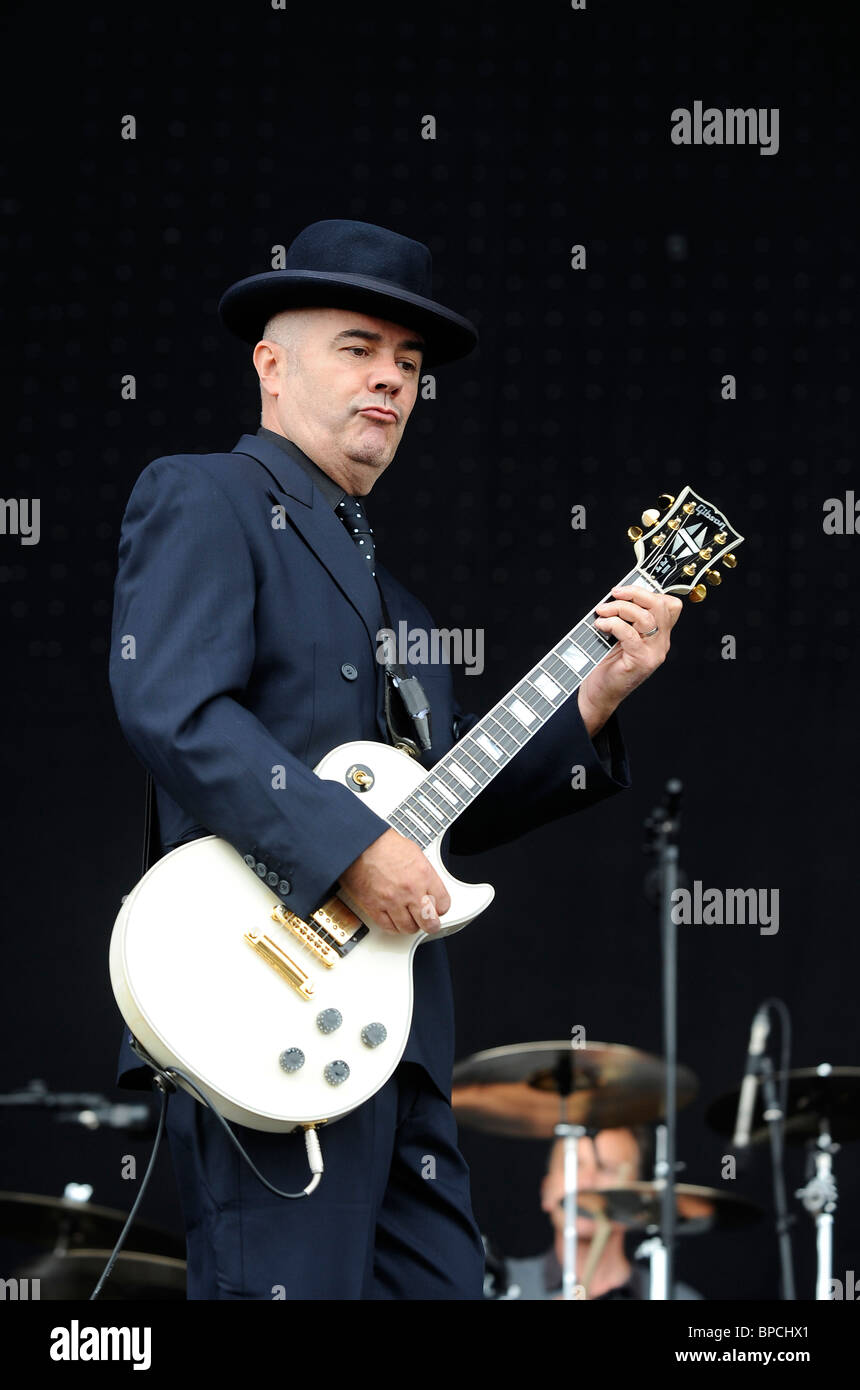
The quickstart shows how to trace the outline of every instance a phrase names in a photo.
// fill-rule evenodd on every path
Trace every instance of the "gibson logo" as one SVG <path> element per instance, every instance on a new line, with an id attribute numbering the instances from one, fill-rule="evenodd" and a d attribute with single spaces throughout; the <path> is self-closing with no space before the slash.
<path id="1" fill-rule="evenodd" d="M 719 528 L 725 527 L 724 518 L 716 514 L 704 503 L 700 502 L 696 508 L 696 515 L 703 517 Z"/>

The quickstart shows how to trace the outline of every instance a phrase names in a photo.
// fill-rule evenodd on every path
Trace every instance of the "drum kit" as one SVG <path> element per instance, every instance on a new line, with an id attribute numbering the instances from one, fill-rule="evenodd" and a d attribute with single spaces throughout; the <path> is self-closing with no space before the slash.
<path id="1" fill-rule="evenodd" d="M 636 1253 L 650 1258 L 649 1297 L 668 1298 L 660 1233 L 667 1178 L 660 1161 L 660 1124 L 664 1107 L 664 1061 L 628 1046 L 564 1041 L 526 1043 L 482 1051 L 456 1064 L 451 1101 L 459 1125 L 492 1135 L 562 1142 L 564 1158 L 564 1246 L 562 1298 L 582 1300 L 583 1288 L 577 1281 L 577 1218 L 592 1218 L 605 1232 L 611 1224 L 644 1238 Z M 87 1300 L 127 1219 L 124 1212 L 93 1204 L 89 1184 L 69 1183 L 61 1197 L 20 1192 L 0 1192 L 0 1237 L 48 1251 L 19 1266 L 15 1277 L 39 1281 L 39 1298 Z M 808 1146 L 810 1179 L 796 1194 L 815 1221 L 817 1241 L 816 1299 L 830 1299 L 833 1225 L 837 1191 L 833 1160 L 841 1144 L 860 1139 L 860 1068 L 821 1065 L 774 1075 L 783 1102 L 782 1131 L 787 1144 Z M 121 1253 L 101 1296 L 111 1301 L 185 1299 L 184 1240 L 168 1232 L 136 1222 L 133 1228 L 134 1249 Z M 657 1124 L 657 1155 L 653 1177 L 613 1182 L 609 1187 L 583 1187 L 579 1180 L 579 1141 L 609 1130 Z M 719 1230 L 738 1231 L 761 1219 L 761 1209 L 745 1198 L 718 1188 L 674 1183 L 675 1234 L 686 1237 Z M 116 1107 L 102 1097 L 81 1096 L 53 1097 L 37 1082 L 32 1089 L 0 1098 L 0 1104 L 53 1106 L 60 1117 L 95 1128 L 99 1114 L 115 1128 L 141 1128 L 141 1107 Z M 705 1115 L 715 1133 L 732 1136 L 741 1092 L 737 1089 L 715 1100 Z M 766 1144 L 774 1116 L 760 1093 L 751 1112 L 750 1146 Z M 677 1066 L 677 1106 L 689 1104 L 698 1090 L 697 1078 L 687 1067 Z M 488 1253 L 488 1268 L 495 1272 L 493 1297 L 506 1297 L 502 1260 Z"/>
<path id="2" fill-rule="evenodd" d="M 93 1187 L 88 1183 L 68 1182 L 61 1197 L 13 1191 L 0 1191 L 0 1240 L 48 1252 L 29 1257 L 13 1271 L 12 1278 L 39 1300 L 88 1300 L 127 1221 L 128 1213 L 92 1203 Z M 184 1300 L 186 1296 L 185 1240 L 175 1234 L 136 1221 L 132 1229 L 133 1249 L 121 1252 L 100 1297 L 104 1301 L 148 1300 Z M 93 1132 L 103 1128 L 145 1134 L 156 1132 L 151 1109 L 147 1104 L 115 1103 L 105 1096 L 87 1092 L 52 1093 L 41 1081 L 33 1081 L 24 1090 L 0 1096 L 0 1108 L 49 1110 L 57 1121 L 77 1124 Z"/>
<path id="3" fill-rule="evenodd" d="M 561 1041 L 527 1043 L 480 1052 L 456 1064 L 451 1101 L 459 1125 L 498 1136 L 561 1141 L 564 1155 L 564 1245 L 561 1298 L 581 1300 L 585 1296 L 577 1278 L 577 1217 L 592 1217 L 646 1237 L 636 1254 L 650 1256 L 650 1298 L 666 1299 L 665 1252 L 660 1246 L 661 1216 L 667 1178 L 660 1175 L 660 1124 L 664 1103 L 664 1064 L 660 1059 L 627 1046 Z M 813 1175 L 797 1195 L 816 1223 L 818 1242 L 816 1298 L 829 1299 L 833 1217 L 837 1194 L 832 1159 L 840 1143 L 860 1138 L 860 1068 L 821 1066 L 774 1075 L 784 1100 L 783 1131 L 787 1143 L 808 1145 Z M 657 1123 L 657 1159 L 653 1178 L 615 1183 L 612 1187 L 581 1188 L 578 1170 L 579 1141 L 608 1129 L 630 1128 Z M 761 1209 L 745 1198 L 719 1188 L 674 1183 L 675 1234 L 685 1236 L 744 1229 L 762 1217 Z M 719 1135 L 733 1135 L 741 1092 L 737 1090 L 720 1097 L 707 1110 L 706 1121 Z M 766 1144 L 770 1132 L 763 1099 L 758 1095 L 753 1113 L 750 1146 Z M 692 1100 L 699 1086 L 691 1070 L 678 1065 L 676 1091 L 678 1108 Z M 503 1278 L 496 1277 L 490 1297 L 506 1297 Z M 501 1261 L 492 1260 L 497 1277 Z"/>

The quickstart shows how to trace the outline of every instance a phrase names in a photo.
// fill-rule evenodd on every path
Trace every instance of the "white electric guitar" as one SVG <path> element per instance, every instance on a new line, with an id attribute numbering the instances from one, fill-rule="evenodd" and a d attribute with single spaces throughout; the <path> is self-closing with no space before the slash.
<path id="1" fill-rule="evenodd" d="M 435 938 L 421 931 L 409 936 L 384 932 L 363 914 L 341 889 L 306 921 L 295 916 L 228 842 L 210 835 L 173 849 L 148 871 L 125 900 L 113 930 L 110 952 L 111 981 L 119 1008 L 133 1035 L 157 1064 L 185 1071 L 224 1117 L 255 1129 L 274 1132 L 338 1119 L 368 1100 L 388 1079 L 405 1050 L 412 1016 L 412 957 L 418 946 Z M 422 847 L 450 893 L 451 906 L 442 919 L 442 937 L 461 929 L 488 906 L 494 895 L 491 885 L 460 883 L 441 865 L 440 839 L 472 801 L 576 691 L 584 678 L 611 650 L 616 640 L 595 628 L 593 609 L 428 772 L 405 753 L 374 741 L 337 746 L 314 769 L 318 776 L 342 782 L 390 825 Z M 734 551 L 743 539 L 713 506 L 686 487 L 676 499 L 663 494 L 660 511 L 645 512 L 642 526 L 629 529 L 638 562 L 621 583 L 700 599 L 722 579 L 716 564 L 735 568 Z"/>

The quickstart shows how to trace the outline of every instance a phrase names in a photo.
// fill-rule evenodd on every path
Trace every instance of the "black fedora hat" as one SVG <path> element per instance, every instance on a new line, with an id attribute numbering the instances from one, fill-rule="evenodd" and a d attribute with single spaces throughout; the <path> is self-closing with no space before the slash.
<path id="1" fill-rule="evenodd" d="M 259 341 L 269 318 L 281 311 L 302 306 L 353 309 L 418 330 L 426 342 L 424 363 L 437 365 L 467 356 L 479 339 L 473 323 L 432 300 L 432 260 L 430 250 L 421 243 L 384 228 L 364 222 L 332 219 L 310 224 L 294 239 L 286 254 L 284 268 L 244 278 L 227 289 L 218 304 L 222 322 L 233 334 L 252 345 Z"/>
<path id="2" fill-rule="evenodd" d="M 268 320 L 283 309 L 353 309 L 418 330 L 425 342 L 424 363 L 436 366 L 468 355 L 479 339 L 474 324 L 432 299 L 432 258 L 426 245 L 368 222 L 332 220 L 310 223 L 289 247 L 282 270 L 272 270 L 242 279 L 222 294 L 218 310 L 224 327 L 247 343 L 259 343 Z"/>

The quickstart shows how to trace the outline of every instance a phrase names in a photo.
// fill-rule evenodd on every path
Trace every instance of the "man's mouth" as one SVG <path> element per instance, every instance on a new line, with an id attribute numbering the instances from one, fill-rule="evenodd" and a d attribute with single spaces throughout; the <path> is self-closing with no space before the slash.
<path id="1" fill-rule="evenodd" d="M 373 407 L 369 408 L 364 408 L 358 412 L 369 418 L 381 421 L 387 423 L 396 423 L 398 418 L 396 412 L 386 408 Z"/>

